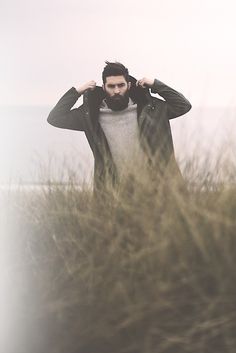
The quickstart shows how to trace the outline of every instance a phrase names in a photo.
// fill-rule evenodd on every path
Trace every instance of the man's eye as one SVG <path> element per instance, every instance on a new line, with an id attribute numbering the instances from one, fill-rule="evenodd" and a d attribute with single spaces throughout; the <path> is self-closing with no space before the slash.
<path id="1" fill-rule="evenodd" d="M 109 85 L 106 87 L 113 89 L 115 88 L 115 85 Z M 116 85 L 120 88 L 125 86 L 125 84 L 123 83 L 121 84 Z"/>

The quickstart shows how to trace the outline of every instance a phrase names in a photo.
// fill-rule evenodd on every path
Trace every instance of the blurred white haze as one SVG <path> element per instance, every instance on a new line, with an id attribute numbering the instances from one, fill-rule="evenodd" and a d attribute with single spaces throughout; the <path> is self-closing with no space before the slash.
<path id="1" fill-rule="evenodd" d="M 101 74 L 106 60 L 119 61 L 129 68 L 130 74 L 138 79 L 144 77 L 157 78 L 185 95 L 192 105 L 192 110 L 182 117 L 176 119 L 171 122 L 176 155 L 180 160 L 197 154 L 208 153 L 216 154 L 216 147 L 225 142 L 234 142 L 236 135 L 236 92 L 235 88 L 236 76 L 236 53 L 235 40 L 236 26 L 234 18 L 236 7 L 234 0 L 221 1 L 217 0 L 148 0 L 140 3 L 133 0 L 110 1 L 104 0 L 100 1 L 90 0 L 31 1 L 1 0 L 0 33 L 2 51 L 0 58 L 1 77 L 0 86 L 0 184 L 5 184 L 19 182 L 28 183 L 40 181 L 40 165 L 51 166 L 51 174 L 56 173 L 52 161 L 57 161 L 57 168 L 63 170 L 64 162 L 80 170 L 81 177 L 90 178 L 93 170 L 93 157 L 83 133 L 55 128 L 48 124 L 46 120 L 50 111 L 64 93 L 73 86 L 78 86 L 92 79 L 96 81 L 98 86 L 102 84 Z M 74 107 L 83 103 L 81 97 Z"/>
<path id="2" fill-rule="evenodd" d="M 55 128 L 47 123 L 47 117 L 50 111 L 65 92 L 73 86 L 77 87 L 90 80 L 95 80 L 98 86 L 102 84 L 101 74 L 106 60 L 122 62 L 128 68 L 131 75 L 138 79 L 143 77 L 157 78 L 183 94 L 192 104 L 192 110 L 185 115 L 171 121 L 176 155 L 179 161 L 198 156 L 203 157 L 208 154 L 212 157 L 229 152 L 235 158 L 236 124 L 236 41 L 235 0 L 148 0 L 144 1 L 130 0 L 39 0 L 0 0 L 0 124 L 0 253 L 0 303 L 1 307 L 0 334 L 0 351 L 6 353 L 25 353 L 19 342 L 27 342 L 31 334 L 31 321 L 27 322 L 27 313 L 25 309 L 34 307 L 35 297 L 30 298 L 29 304 L 24 287 L 31 286 L 27 273 L 29 266 L 22 261 L 19 266 L 19 259 L 24 258 L 25 250 L 21 235 L 26 233 L 24 229 L 18 229 L 18 212 L 12 213 L 9 200 L 3 191 L 20 182 L 28 186 L 46 179 L 49 172 L 51 178 L 64 179 L 63 171 L 70 167 L 77 170 L 82 179 L 90 180 L 93 170 L 93 157 L 83 132 L 79 132 Z M 82 96 L 75 106 L 82 104 Z M 29 214 L 29 224 L 38 220 L 31 220 Z M 31 338 L 33 343 L 39 336 Z M 224 144 L 224 150 L 217 149 Z"/>

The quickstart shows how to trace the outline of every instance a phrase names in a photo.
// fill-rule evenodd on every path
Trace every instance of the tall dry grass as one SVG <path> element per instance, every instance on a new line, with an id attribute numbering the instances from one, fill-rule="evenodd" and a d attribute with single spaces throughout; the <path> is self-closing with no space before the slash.
<path id="1" fill-rule="evenodd" d="M 216 163 L 213 173 L 206 172 L 207 160 L 200 166 L 194 161 L 185 163 L 182 167 L 186 183 L 185 190 L 173 177 L 158 179 L 151 184 L 141 178 L 125 179 L 116 191 L 95 199 L 89 187 L 78 188 L 72 176 L 67 185 L 58 185 L 51 181 L 38 192 L 17 192 L 17 197 L 11 195 L 12 209 L 17 210 L 18 240 L 20 236 L 22 253 L 16 261 L 26 262 L 27 275 L 23 285 L 18 281 L 17 285 L 21 287 L 21 324 L 31 334 L 18 341 L 18 353 L 39 352 L 64 353 L 235 353 L 236 349 L 236 199 L 235 168 L 233 164 L 225 166 Z M 16 275 L 20 266 L 13 268 Z"/>

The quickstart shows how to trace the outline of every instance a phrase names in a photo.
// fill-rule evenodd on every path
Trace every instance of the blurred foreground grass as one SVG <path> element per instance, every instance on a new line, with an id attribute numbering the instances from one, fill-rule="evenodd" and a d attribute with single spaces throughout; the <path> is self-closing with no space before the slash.
<path id="1" fill-rule="evenodd" d="M 8 205 L 14 218 L 12 227 L 13 243 L 18 244 L 11 266 L 6 267 L 5 280 L 11 302 L 12 317 L 15 313 L 14 324 L 10 323 L 6 312 L 4 325 L 18 332 L 13 338 L 10 330 L 6 335 L 4 352 L 25 353 L 33 352 L 70 353 L 236 353 L 236 198 L 235 167 L 225 168 L 222 178 L 222 170 L 216 166 L 213 173 L 201 173 L 194 163 L 187 163 L 184 171 L 188 192 L 181 190 L 174 179 L 157 181 L 156 188 L 137 179 L 124 181 L 119 190 L 111 196 L 95 200 L 89 188 L 78 189 L 72 177 L 67 185 L 59 185 L 49 182 L 37 192 L 20 190 L 8 193 Z M 14 300 L 18 303 L 18 310 L 13 306 Z M 11 336 L 15 344 L 9 343 Z"/>

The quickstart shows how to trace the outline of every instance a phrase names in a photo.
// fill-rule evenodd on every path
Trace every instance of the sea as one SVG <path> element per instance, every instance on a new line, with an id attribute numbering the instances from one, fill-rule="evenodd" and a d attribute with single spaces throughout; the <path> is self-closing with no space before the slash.
<path id="1" fill-rule="evenodd" d="M 93 156 L 85 136 L 83 132 L 75 131 L 53 127 L 46 120 L 52 107 L 48 106 L 1 106 L 0 111 L 0 188 L 14 187 L 19 184 L 28 188 L 37 186 L 50 180 L 60 183 L 67 182 L 70 177 L 75 176 L 79 182 L 91 183 L 93 174 L 94 161 Z M 230 150 L 231 155 L 235 155 L 236 127 L 236 107 L 193 107 L 186 115 L 170 120 L 176 158 L 181 162 L 198 157 L 204 157 L 217 158 L 218 155 Z"/>
<path id="2" fill-rule="evenodd" d="M 23 197 L 24 202 L 25 190 L 32 190 L 35 196 L 35 191 L 50 182 L 66 183 L 75 177 L 79 185 L 85 182 L 89 184 L 92 180 L 94 160 L 90 148 L 83 132 L 73 131 L 54 127 L 47 123 L 47 117 L 52 107 L 46 106 L 12 106 L 10 107 L 0 107 L 0 242 L 0 290 L 2 302 L 0 329 L 0 345 L 4 348 L 4 352 L 20 352 L 33 351 L 35 344 L 43 338 L 43 329 L 38 328 L 38 318 L 41 299 L 35 290 L 36 270 L 44 275 L 44 267 L 40 268 L 41 264 L 49 264 L 46 253 L 45 258 L 40 258 L 34 244 L 38 244 L 34 236 L 40 237 L 51 236 L 53 228 L 44 233 L 40 234 L 41 224 L 37 225 L 37 218 L 32 218 L 29 210 L 15 202 L 15 197 L 22 197 L 18 190 L 24 188 Z M 207 157 L 213 159 L 219 155 L 235 157 L 236 125 L 236 108 L 220 107 L 193 107 L 191 111 L 181 117 L 171 120 L 171 125 L 176 157 L 180 164 L 199 157 L 203 158 Z M 34 222 L 35 234 L 30 234 L 30 222 Z M 12 193 L 12 189 L 18 191 Z"/>

